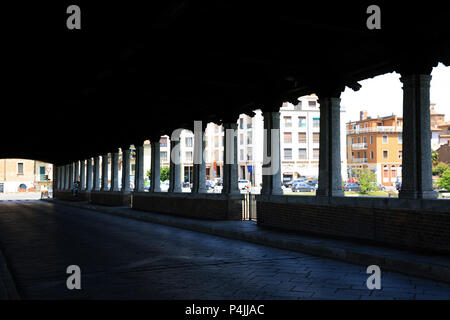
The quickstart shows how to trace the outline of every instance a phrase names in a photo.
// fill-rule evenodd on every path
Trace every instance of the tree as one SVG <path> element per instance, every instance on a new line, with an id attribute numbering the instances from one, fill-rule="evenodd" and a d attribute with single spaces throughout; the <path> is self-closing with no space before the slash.
<path id="1" fill-rule="evenodd" d="M 370 170 L 366 169 L 361 169 L 357 171 L 358 180 L 360 187 L 361 193 L 365 193 L 376 190 L 376 176 L 374 172 Z"/>
<path id="2" fill-rule="evenodd" d="M 435 165 L 437 164 L 439 156 L 438 152 L 436 150 L 432 150 L 431 152 L 432 160 L 432 164 Z"/>
<path id="3" fill-rule="evenodd" d="M 438 185 L 439 187 L 448 191 L 450 191 L 450 167 L 446 167 L 448 168 L 443 172 L 441 177 L 438 183 Z"/>
<path id="4" fill-rule="evenodd" d="M 161 167 L 160 172 L 160 179 L 161 181 L 165 181 L 170 179 L 170 167 Z"/>
<path id="5" fill-rule="evenodd" d="M 433 167 L 432 172 L 433 175 L 437 175 L 441 177 L 444 172 L 446 171 L 449 166 L 445 163 L 444 162 L 440 162 L 435 166 Z"/>
<path id="6" fill-rule="evenodd" d="M 160 170 L 160 179 L 161 181 L 165 181 L 170 179 L 170 168 L 168 167 L 161 167 Z M 151 169 L 149 169 L 146 173 L 147 176 L 150 181 L 151 178 Z"/>

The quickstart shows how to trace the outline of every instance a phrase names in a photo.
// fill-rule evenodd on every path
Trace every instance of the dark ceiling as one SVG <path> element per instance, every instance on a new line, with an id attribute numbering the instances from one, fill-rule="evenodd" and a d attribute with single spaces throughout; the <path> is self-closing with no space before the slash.
<path id="1" fill-rule="evenodd" d="M 195 120 L 218 122 L 237 119 L 239 113 L 249 113 L 257 107 L 266 110 L 277 109 L 283 101 L 293 101 L 296 97 L 313 92 L 324 95 L 348 86 L 358 90 L 358 81 L 391 71 L 414 72 L 428 71 L 439 62 L 450 65 L 450 11 L 433 1 L 384 2 L 362 1 L 354 2 L 293 1 L 289 3 L 281 1 L 163 1 L 138 2 L 60 1 L 52 5 L 41 1 L 2 5 L 2 67 L 0 157 L 16 157 L 45 160 L 58 165 L 112 151 L 119 147 L 139 143 L 146 139 L 154 139 L 179 127 L 190 128 Z M 75 3 L 81 7 L 81 30 L 67 30 L 66 25 L 66 7 Z M 381 9 L 381 30 L 370 30 L 366 28 L 367 6 L 377 3 Z"/>

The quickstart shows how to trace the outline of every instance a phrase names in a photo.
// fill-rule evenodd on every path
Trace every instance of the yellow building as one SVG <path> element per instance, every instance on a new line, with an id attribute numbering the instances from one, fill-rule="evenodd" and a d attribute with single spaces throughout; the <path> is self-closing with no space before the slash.
<path id="1" fill-rule="evenodd" d="M 367 111 L 361 111 L 359 121 L 351 122 L 347 123 L 347 155 L 349 172 L 350 178 L 359 169 L 368 169 L 373 171 L 377 177 L 377 182 L 385 186 L 395 186 L 396 183 L 401 181 L 402 173 L 402 133 L 403 119 L 395 115 L 373 118 L 367 116 Z"/>
<path id="2" fill-rule="evenodd" d="M 39 191 L 47 186 L 52 184 L 52 166 L 51 164 L 39 161 L 23 159 L 0 159 L 0 193 L 27 192 Z"/>

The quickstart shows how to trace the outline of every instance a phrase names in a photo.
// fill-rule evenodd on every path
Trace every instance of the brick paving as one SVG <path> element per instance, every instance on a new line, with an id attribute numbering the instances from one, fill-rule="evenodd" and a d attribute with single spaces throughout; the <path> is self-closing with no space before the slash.
<path id="1" fill-rule="evenodd" d="M 365 283 L 368 276 L 364 267 L 290 251 L 277 249 L 264 246 L 116 216 L 101 214 L 94 211 L 41 201 L 0 202 L 0 243 L 20 295 L 22 299 L 256 299 L 260 300 L 269 299 L 450 299 L 450 285 L 443 283 L 382 271 L 381 290 L 368 290 Z M 79 265 L 82 272 L 82 290 L 67 290 L 66 285 L 66 267 L 73 264 Z"/>

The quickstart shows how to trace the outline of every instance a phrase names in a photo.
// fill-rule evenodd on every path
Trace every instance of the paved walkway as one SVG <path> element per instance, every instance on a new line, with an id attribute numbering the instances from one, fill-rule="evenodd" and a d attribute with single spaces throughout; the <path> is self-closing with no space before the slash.
<path id="1" fill-rule="evenodd" d="M 382 272 L 382 290 L 368 290 L 366 286 L 366 267 L 351 264 L 309 255 L 181 229 L 107 214 L 101 214 L 95 211 L 63 205 L 51 201 L 19 202 L 0 203 L 0 243 L 21 298 L 28 299 L 259 299 L 450 299 L 450 285 L 386 271 Z M 81 280 L 82 290 L 68 290 L 66 286 L 66 267 L 74 264 L 80 266 L 82 273 Z"/>

